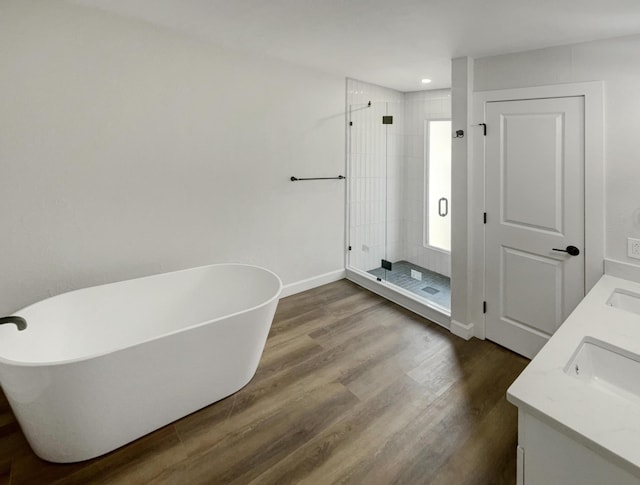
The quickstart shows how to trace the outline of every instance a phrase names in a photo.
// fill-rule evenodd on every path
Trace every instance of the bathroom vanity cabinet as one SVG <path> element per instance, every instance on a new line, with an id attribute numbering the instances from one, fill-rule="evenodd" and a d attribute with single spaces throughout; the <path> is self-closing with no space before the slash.
<path id="1" fill-rule="evenodd" d="M 640 485 L 640 477 L 635 476 L 625 469 L 623 464 L 617 463 L 593 450 L 556 428 L 519 409 L 518 426 L 517 469 L 517 485 Z"/>
<path id="2" fill-rule="evenodd" d="M 606 273 L 535 357 L 507 391 L 507 399 L 518 408 L 517 484 L 524 485 L 640 485 L 640 357 L 640 275 L 633 281 Z"/>

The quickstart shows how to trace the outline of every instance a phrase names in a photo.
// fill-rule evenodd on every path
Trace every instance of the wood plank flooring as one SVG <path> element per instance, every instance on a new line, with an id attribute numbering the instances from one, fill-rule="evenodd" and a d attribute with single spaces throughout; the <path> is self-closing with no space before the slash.
<path id="1" fill-rule="evenodd" d="M 224 484 L 515 484 L 517 428 L 517 411 L 505 398 L 506 389 L 527 364 L 527 360 L 487 341 L 464 341 L 438 326 L 399 307 L 347 281 L 343 280 L 281 300 L 255 379 L 236 394 L 184 418 L 103 457 L 77 464 L 57 465 L 39 460 L 30 450 L 3 395 L 0 394 L 0 485 L 43 484 Z"/>

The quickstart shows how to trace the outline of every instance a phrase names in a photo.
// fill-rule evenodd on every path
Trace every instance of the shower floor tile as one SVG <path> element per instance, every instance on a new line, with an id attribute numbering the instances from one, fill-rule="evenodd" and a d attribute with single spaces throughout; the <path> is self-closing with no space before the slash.
<path id="1" fill-rule="evenodd" d="M 391 272 L 380 267 L 367 272 L 378 278 L 385 280 L 410 292 L 449 310 L 451 305 L 450 300 L 450 278 L 407 261 L 398 261 L 393 263 Z M 423 275 L 421 280 L 415 279 L 411 277 L 411 270 L 418 271 Z"/>

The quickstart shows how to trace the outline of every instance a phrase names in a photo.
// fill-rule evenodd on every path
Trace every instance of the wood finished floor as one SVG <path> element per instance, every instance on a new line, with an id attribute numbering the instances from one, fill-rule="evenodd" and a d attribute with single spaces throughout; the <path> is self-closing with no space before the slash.
<path id="1" fill-rule="evenodd" d="M 517 411 L 505 398 L 505 391 L 528 361 L 488 341 L 464 341 L 445 330 L 349 282 L 343 280 L 281 300 L 257 374 L 251 383 L 234 395 L 182 419 L 105 456 L 79 464 L 55 465 L 40 460 L 31 452 L 6 401 L 0 392 L 0 485 L 40 484 L 147 483 L 192 484 L 336 484 L 515 484 L 515 450 L 517 439 Z"/>

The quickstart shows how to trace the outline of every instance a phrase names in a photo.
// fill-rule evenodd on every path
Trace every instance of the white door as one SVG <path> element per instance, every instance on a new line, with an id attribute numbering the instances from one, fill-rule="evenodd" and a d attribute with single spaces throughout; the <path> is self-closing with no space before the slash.
<path id="1" fill-rule="evenodd" d="M 567 317 L 584 296 L 584 97 L 566 97 L 492 102 L 486 104 L 486 188 L 485 265 L 486 337 L 527 357 L 533 357 Z"/>

